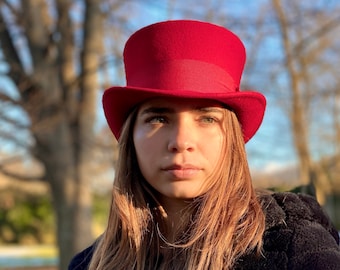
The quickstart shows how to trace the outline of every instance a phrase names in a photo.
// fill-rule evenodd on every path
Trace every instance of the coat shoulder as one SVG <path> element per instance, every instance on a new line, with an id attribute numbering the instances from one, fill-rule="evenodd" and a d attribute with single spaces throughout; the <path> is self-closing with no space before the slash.
<path id="1" fill-rule="evenodd" d="M 74 256 L 70 263 L 68 267 L 68 270 L 84 270 L 88 269 L 88 267 L 92 258 L 92 257 L 94 250 L 94 245 L 92 245 L 90 246 Z"/>
<path id="2" fill-rule="evenodd" d="M 298 194 L 287 192 L 282 193 L 275 193 L 264 196 L 262 201 L 266 215 L 266 231 L 264 237 L 264 250 L 269 255 L 270 251 L 275 251 L 281 254 L 280 261 L 286 263 L 287 269 L 338 269 L 340 264 L 339 235 L 326 213 L 314 197 L 304 194 Z M 272 252 L 270 256 L 276 256 Z"/>
<path id="3" fill-rule="evenodd" d="M 332 241 L 335 241 L 339 246 L 339 235 L 327 214 L 315 198 L 309 195 L 303 194 L 297 194 L 289 192 L 284 192 L 280 193 L 275 193 L 271 194 L 272 199 L 272 204 L 276 206 L 272 208 L 282 209 L 284 213 L 285 221 L 286 225 L 296 230 L 302 225 L 304 227 L 299 229 L 303 231 L 307 231 L 315 226 L 319 228 L 321 232 L 328 233 L 332 237 Z M 271 216 L 267 214 L 269 220 Z"/>

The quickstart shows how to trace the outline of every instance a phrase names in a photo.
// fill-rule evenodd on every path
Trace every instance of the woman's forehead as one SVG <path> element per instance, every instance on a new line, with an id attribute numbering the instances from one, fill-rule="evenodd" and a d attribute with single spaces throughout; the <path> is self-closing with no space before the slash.
<path id="1" fill-rule="evenodd" d="M 164 108 L 173 109 L 174 111 L 183 109 L 188 110 L 194 110 L 209 107 L 224 108 L 225 106 L 219 102 L 214 100 L 206 99 L 192 99 L 188 98 L 168 97 L 158 97 L 151 99 L 144 102 L 140 105 L 139 110 L 144 110 L 147 108 Z"/>

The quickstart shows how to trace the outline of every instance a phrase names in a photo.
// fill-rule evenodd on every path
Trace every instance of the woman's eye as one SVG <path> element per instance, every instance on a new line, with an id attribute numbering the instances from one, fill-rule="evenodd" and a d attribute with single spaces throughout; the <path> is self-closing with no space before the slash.
<path id="1" fill-rule="evenodd" d="M 155 124 L 162 124 L 167 122 L 166 118 L 162 116 L 153 116 L 146 119 L 147 124 L 148 123 Z"/>
<path id="2" fill-rule="evenodd" d="M 202 118 L 201 116 L 201 121 L 204 123 L 214 123 L 219 121 L 214 117 L 208 116 L 203 116 Z"/>

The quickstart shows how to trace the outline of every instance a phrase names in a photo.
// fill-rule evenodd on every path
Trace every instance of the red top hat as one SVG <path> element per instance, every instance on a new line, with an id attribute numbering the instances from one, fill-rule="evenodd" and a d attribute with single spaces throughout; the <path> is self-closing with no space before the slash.
<path id="1" fill-rule="evenodd" d="M 240 39 L 234 34 L 225 28 L 210 23 L 188 20 L 177 20 L 157 23 L 143 28 L 133 34 L 126 43 L 124 51 L 124 58 L 127 87 L 112 87 L 106 90 L 103 96 L 103 103 L 104 111 L 108 124 L 116 138 L 118 139 L 123 124 L 132 108 L 146 100 L 156 97 L 176 97 L 209 99 L 219 101 L 235 112 L 241 125 L 245 142 L 249 140 L 256 132 L 262 121 L 266 104 L 265 96 L 257 92 L 245 91 L 239 91 L 240 81 L 245 62 L 245 49 Z"/>

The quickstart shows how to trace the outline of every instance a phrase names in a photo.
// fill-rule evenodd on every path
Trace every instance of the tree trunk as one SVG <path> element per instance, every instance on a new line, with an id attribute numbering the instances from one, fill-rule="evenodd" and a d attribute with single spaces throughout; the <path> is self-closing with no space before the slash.
<path id="1" fill-rule="evenodd" d="M 291 42 L 289 36 L 289 28 L 286 16 L 279 0 L 273 0 L 273 5 L 278 19 L 278 23 L 280 28 L 282 41 L 285 54 L 287 71 L 289 75 L 291 96 L 290 118 L 292 123 L 293 139 L 296 151 L 298 156 L 300 167 L 300 180 L 302 184 L 302 192 L 309 193 L 314 193 L 313 177 L 314 173 L 312 167 L 311 157 L 308 145 L 308 124 L 306 120 L 306 113 L 304 109 L 306 107 L 301 92 L 301 83 L 302 79 L 300 76 L 304 72 L 299 72 L 298 67 L 304 66 L 297 61 L 300 61 L 299 56 L 293 49 L 294 47 Z"/>
<path id="2" fill-rule="evenodd" d="M 42 130 L 41 128 L 35 133 L 36 143 L 35 153 L 37 158 L 42 161 L 45 167 L 45 176 L 50 186 L 55 214 L 56 219 L 57 237 L 57 242 L 59 250 L 60 269 L 67 269 L 67 265 L 74 254 L 87 245 L 93 240 L 91 230 L 91 200 L 88 200 L 90 194 L 90 185 L 84 183 L 77 174 L 75 155 L 75 149 L 71 132 L 67 122 L 67 118 L 64 111 L 59 111 L 53 124 L 47 126 Z M 82 237 L 74 237 L 80 233 L 82 233 Z M 86 197 L 79 196 L 80 193 Z"/>
<path id="3" fill-rule="evenodd" d="M 89 167 L 87 163 L 90 159 L 85 159 L 79 158 L 82 147 L 86 140 L 74 136 L 80 132 L 79 124 L 74 123 L 60 98 L 60 82 L 55 75 L 55 69 L 49 65 L 49 69 L 42 64 L 36 70 L 38 84 L 41 88 L 36 87 L 32 92 L 39 93 L 37 97 L 32 97 L 28 100 L 26 109 L 29 113 L 32 124 L 32 133 L 36 141 L 34 152 L 36 157 L 45 165 L 45 178 L 50 186 L 57 225 L 57 238 L 59 253 L 60 269 L 66 269 L 70 260 L 74 255 L 93 241 L 92 233 L 91 210 L 91 193 L 90 186 L 88 182 L 89 176 L 85 177 L 78 168 L 84 168 Z M 38 110 L 36 107 L 38 103 L 42 103 Z M 93 121 L 89 121 L 87 125 L 93 125 Z M 92 147 L 88 143 L 86 147 Z M 88 136 L 91 138 L 92 132 Z"/>

